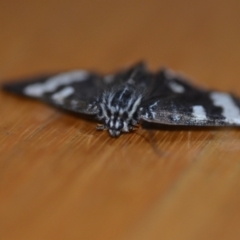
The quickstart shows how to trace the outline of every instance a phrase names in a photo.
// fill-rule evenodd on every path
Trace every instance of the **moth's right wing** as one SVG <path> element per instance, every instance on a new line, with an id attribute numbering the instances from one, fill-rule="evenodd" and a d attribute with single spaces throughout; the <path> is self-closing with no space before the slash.
<path id="1" fill-rule="evenodd" d="M 46 102 L 52 105 L 71 111 L 84 114 L 93 115 L 97 114 L 97 109 L 90 108 L 96 97 L 104 88 L 105 84 L 102 80 L 103 80 L 102 76 L 91 72 L 80 70 L 65 72 L 53 75 L 48 75 L 37 77 L 29 78 L 22 81 L 7 83 L 3 85 L 3 89 L 16 94 L 38 99 L 41 101 Z"/>

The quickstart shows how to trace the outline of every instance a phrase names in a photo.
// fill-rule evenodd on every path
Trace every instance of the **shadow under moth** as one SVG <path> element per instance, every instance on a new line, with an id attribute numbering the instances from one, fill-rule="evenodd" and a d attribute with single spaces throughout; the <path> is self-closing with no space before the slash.
<path id="1" fill-rule="evenodd" d="M 111 137 L 118 137 L 121 133 L 133 131 L 143 121 L 159 124 L 190 126 L 240 126 L 240 100 L 233 95 L 228 93 L 203 89 L 190 84 L 185 78 L 169 69 L 161 69 L 155 72 L 148 70 L 145 64 L 141 62 L 124 70 L 117 71 L 116 73 L 104 75 L 89 71 L 79 70 L 64 72 L 52 75 L 48 75 L 35 77 L 16 82 L 3 84 L 4 90 L 40 100 L 60 108 L 92 117 L 102 124 L 96 127 L 100 130 L 108 130 Z"/>

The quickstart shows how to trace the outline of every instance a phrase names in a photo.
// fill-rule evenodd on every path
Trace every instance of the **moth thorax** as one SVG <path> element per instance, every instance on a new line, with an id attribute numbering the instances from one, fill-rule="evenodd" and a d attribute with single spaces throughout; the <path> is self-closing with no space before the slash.
<path id="1" fill-rule="evenodd" d="M 105 126 L 109 131 L 110 135 L 115 137 L 120 135 L 122 131 L 123 132 L 128 132 L 134 128 L 132 127 L 138 123 L 138 115 L 137 113 L 141 102 L 142 96 L 135 93 L 132 89 L 125 88 L 115 92 L 105 93 L 100 104 L 100 110 L 99 119 L 103 121 Z"/>

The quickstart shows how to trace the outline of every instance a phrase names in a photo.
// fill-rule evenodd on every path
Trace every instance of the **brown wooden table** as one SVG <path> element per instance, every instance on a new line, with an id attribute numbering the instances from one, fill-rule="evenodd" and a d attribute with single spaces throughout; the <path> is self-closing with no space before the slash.
<path id="1" fill-rule="evenodd" d="M 134 240 L 157 239 L 171 240 L 222 239 L 240 239 L 240 129 L 188 129 L 170 128 L 154 130 L 139 129 L 136 133 L 123 135 L 117 139 L 110 138 L 107 132 L 96 132 L 94 123 L 58 111 L 38 102 L 0 92 L 0 239 L 6 240 L 13 239 L 115 239 Z M 48 0 L 2 1 L 0 3 L 0 27 L 1 31 L 0 58 L 0 80 L 22 77 L 38 73 L 78 68 L 94 69 L 106 73 L 143 59 L 147 60 L 153 70 L 163 65 L 182 71 L 205 86 L 222 90 L 233 91 L 240 96 L 240 2 L 235 0 L 185 1 L 130 0 L 126 1 L 64 1 Z"/>

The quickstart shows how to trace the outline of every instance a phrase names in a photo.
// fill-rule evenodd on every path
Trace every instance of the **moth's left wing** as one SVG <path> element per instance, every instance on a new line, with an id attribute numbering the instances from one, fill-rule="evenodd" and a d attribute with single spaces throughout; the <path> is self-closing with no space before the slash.
<path id="1" fill-rule="evenodd" d="M 142 119 L 146 121 L 162 124 L 175 125 L 209 126 L 240 126 L 240 100 L 233 95 L 228 93 L 222 92 L 205 90 L 192 85 L 180 77 L 173 75 L 169 76 L 166 70 L 159 73 L 161 75 L 156 75 L 155 83 L 155 88 L 151 98 L 146 99 L 142 106 Z"/>
<path id="2" fill-rule="evenodd" d="M 7 83 L 3 85 L 3 89 L 14 93 L 20 95 L 22 95 L 40 100 L 61 108 L 79 113 L 87 114 L 92 115 L 96 114 L 97 110 L 90 107 L 99 92 L 103 90 L 104 84 L 100 75 L 91 72 L 80 70 L 64 72 L 58 74 L 35 77 L 29 78 L 22 81 L 11 83 Z"/>

